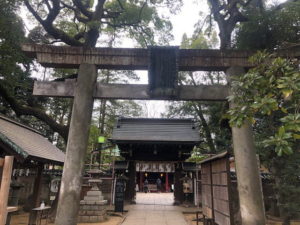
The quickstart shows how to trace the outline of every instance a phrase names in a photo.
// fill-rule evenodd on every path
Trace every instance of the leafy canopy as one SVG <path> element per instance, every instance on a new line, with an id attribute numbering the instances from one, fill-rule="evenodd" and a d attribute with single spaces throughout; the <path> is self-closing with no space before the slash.
<path id="1" fill-rule="evenodd" d="M 272 117 L 272 121 L 276 131 L 272 136 L 264 140 L 262 144 L 266 147 L 275 147 L 276 153 L 280 156 L 284 154 L 291 154 L 295 145 L 296 140 L 300 138 L 300 114 L 299 110 L 300 104 L 300 80 L 299 63 L 297 60 L 278 58 L 274 58 L 274 55 L 268 54 L 264 52 L 259 52 L 249 60 L 257 66 L 244 75 L 237 78 L 232 82 L 233 90 L 233 94 L 229 99 L 234 107 L 229 110 L 230 120 L 230 125 L 240 127 L 247 120 L 255 124 L 257 116 L 263 116 Z"/>
<path id="2" fill-rule="evenodd" d="M 300 1 L 288 1 L 279 5 L 275 6 L 262 10 L 258 10 L 257 8 L 253 8 L 247 12 L 247 21 L 239 25 L 237 32 L 235 43 L 236 41 L 236 47 L 242 49 L 258 49 L 268 49 L 272 50 L 275 48 L 292 46 L 300 41 Z"/>

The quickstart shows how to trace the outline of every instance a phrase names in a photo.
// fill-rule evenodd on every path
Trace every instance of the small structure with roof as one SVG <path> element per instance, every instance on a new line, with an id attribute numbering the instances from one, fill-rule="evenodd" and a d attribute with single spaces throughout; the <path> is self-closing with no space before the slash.
<path id="1" fill-rule="evenodd" d="M 125 197 L 128 201 L 134 201 L 135 195 L 136 184 L 138 184 L 139 190 L 143 190 L 144 183 L 146 178 L 151 191 L 171 191 L 171 187 L 175 186 L 174 194 L 176 203 L 181 203 L 183 200 L 182 182 L 181 181 L 183 169 L 182 164 L 191 154 L 194 147 L 201 142 L 199 132 L 193 119 L 182 119 L 142 118 L 119 118 L 115 125 L 111 139 L 113 143 L 117 144 L 121 155 L 129 164 L 127 177 L 129 177 Z M 162 190 L 156 190 L 156 182 L 159 178 L 162 183 Z"/>
<path id="2" fill-rule="evenodd" d="M 12 155 L 19 161 L 26 162 L 30 163 L 32 161 L 36 162 L 57 164 L 62 165 L 64 161 L 65 154 L 45 138 L 41 133 L 36 130 L 17 122 L 6 117 L 0 115 L 0 155 Z"/>
<path id="3" fill-rule="evenodd" d="M 30 207 L 31 209 L 40 206 L 40 199 L 42 182 L 42 176 L 44 165 L 48 164 L 55 165 L 63 165 L 65 156 L 65 154 L 50 142 L 39 132 L 31 128 L 4 116 L 0 115 L 0 159 L 3 163 L 3 172 L 0 176 L 2 180 L 1 184 L 0 195 L 9 192 L 10 183 L 13 170 L 24 170 L 32 172 L 33 170 L 36 176 L 32 190 L 33 195 Z M 5 222 L 7 215 L 7 204 L 8 198 L 4 200 L 1 199 L 0 210 L 0 219 Z M 29 224 L 35 224 L 36 214 L 31 211 L 29 220 Z M 11 163 L 10 168 L 4 166 L 8 160 L 9 158 Z"/>

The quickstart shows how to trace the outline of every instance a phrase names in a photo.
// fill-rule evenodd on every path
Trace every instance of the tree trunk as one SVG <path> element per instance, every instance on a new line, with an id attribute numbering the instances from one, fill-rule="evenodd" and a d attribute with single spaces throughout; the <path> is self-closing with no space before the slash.
<path id="1" fill-rule="evenodd" d="M 214 154 L 216 153 L 216 149 L 211 135 L 211 131 L 210 128 L 207 123 L 204 116 L 202 111 L 201 104 L 199 103 L 195 103 L 195 107 L 194 107 L 200 119 L 202 126 L 204 130 L 206 140 L 210 150 L 210 153 Z"/>

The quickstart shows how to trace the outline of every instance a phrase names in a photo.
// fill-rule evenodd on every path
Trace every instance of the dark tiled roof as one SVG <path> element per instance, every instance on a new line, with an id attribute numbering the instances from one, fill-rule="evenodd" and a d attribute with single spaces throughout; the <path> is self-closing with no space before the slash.
<path id="1" fill-rule="evenodd" d="M 194 121 L 191 119 L 163 119 L 159 118 L 155 119 L 143 118 L 119 118 L 114 128 L 111 140 L 118 142 L 122 141 L 153 142 L 175 142 L 196 143 L 201 141 L 198 130 L 195 125 Z"/>
<path id="2" fill-rule="evenodd" d="M 219 153 L 203 160 L 199 162 L 201 164 L 213 161 L 219 159 L 223 158 L 228 156 L 230 154 L 226 151 Z"/>
<path id="3" fill-rule="evenodd" d="M 64 161 L 65 154 L 55 146 L 51 143 L 37 131 L 31 128 L 12 120 L 0 115 L 0 140 L 13 151 L 19 155 L 23 158 L 32 157 L 37 158 L 48 161 L 63 163 Z"/>

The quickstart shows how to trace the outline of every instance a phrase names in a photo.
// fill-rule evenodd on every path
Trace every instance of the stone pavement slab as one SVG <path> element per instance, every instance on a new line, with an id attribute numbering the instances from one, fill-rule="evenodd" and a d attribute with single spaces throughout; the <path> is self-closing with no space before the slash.
<path id="1" fill-rule="evenodd" d="M 125 207 L 129 211 L 125 219 L 121 225 L 188 225 L 182 213 L 183 209 L 177 206 L 173 206 L 173 193 L 138 193 L 136 201 L 137 203 L 136 205 L 132 205 Z"/>
<path id="2" fill-rule="evenodd" d="M 139 204 L 159 205 L 168 205 L 172 206 L 174 201 L 174 197 L 173 193 L 137 193 L 136 199 L 136 203 Z"/>

